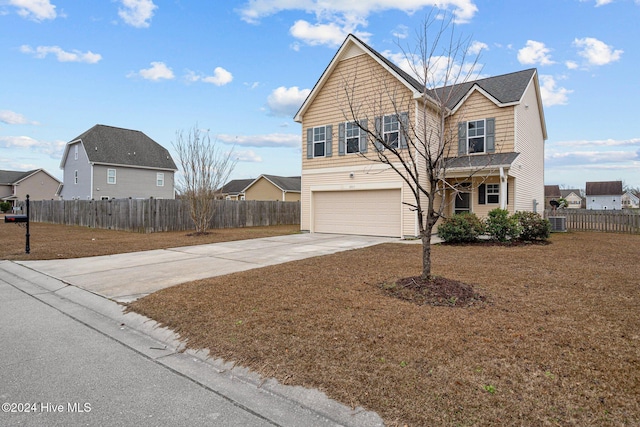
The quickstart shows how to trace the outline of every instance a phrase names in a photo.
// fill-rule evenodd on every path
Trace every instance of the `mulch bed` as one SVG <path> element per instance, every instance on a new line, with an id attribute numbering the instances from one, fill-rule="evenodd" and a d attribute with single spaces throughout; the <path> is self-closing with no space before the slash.
<path id="1" fill-rule="evenodd" d="M 402 278 L 391 284 L 382 284 L 381 288 L 390 295 L 394 297 L 421 305 L 461 307 L 468 307 L 486 301 L 486 297 L 476 292 L 473 285 L 450 279 L 443 277 L 433 277 L 430 279 L 424 279 L 420 276 L 412 276 L 414 277 Z"/>

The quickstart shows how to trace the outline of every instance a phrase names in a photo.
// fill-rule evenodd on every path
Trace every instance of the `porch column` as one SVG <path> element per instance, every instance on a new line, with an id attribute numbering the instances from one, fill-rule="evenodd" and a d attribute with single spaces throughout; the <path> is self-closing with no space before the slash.
<path id="1" fill-rule="evenodd" d="M 500 170 L 500 209 L 501 209 L 505 210 L 507 206 L 507 177 L 504 171 L 504 169 L 501 165 Z"/>

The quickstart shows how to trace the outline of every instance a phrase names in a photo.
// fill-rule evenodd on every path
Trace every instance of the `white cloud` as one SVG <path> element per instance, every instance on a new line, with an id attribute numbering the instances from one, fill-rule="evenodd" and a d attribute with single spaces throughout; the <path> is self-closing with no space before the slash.
<path id="1" fill-rule="evenodd" d="M 333 47 L 340 44 L 347 34 L 352 33 L 366 40 L 371 34 L 357 31 L 359 27 L 367 27 L 369 15 L 394 10 L 399 10 L 411 15 L 426 7 L 439 7 L 443 9 L 450 10 L 456 23 L 465 23 L 470 21 L 478 10 L 473 0 L 371 0 L 363 1 L 327 0 L 250 0 L 239 10 L 242 20 L 251 23 L 258 23 L 262 18 L 285 11 L 302 11 L 315 16 L 317 22 L 311 23 L 305 20 L 297 20 L 289 30 L 292 35 L 310 45 L 327 45 Z M 294 43 L 291 49 L 298 50 L 300 46 Z M 401 37 L 404 32 L 396 30 L 396 35 Z"/>
<path id="2" fill-rule="evenodd" d="M 213 75 L 209 76 L 198 74 L 192 71 L 187 72 L 186 79 L 191 82 L 195 82 L 202 81 L 202 82 L 214 84 L 218 86 L 222 86 L 227 84 L 231 82 L 233 78 L 232 74 L 223 68 L 221 67 L 215 67 Z"/>
<path id="3" fill-rule="evenodd" d="M 280 87 L 274 90 L 269 96 L 267 100 L 267 105 L 270 111 L 270 114 L 276 116 L 284 116 L 293 117 L 311 91 L 310 89 L 304 89 L 300 90 L 297 86 L 288 88 L 284 87 Z"/>
<path id="4" fill-rule="evenodd" d="M 101 54 L 96 54 L 90 51 L 84 53 L 78 50 L 74 50 L 70 52 L 64 50 L 58 46 L 37 46 L 35 49 L 28 45 L 22 45 L 20 48 L 21 53 L 30 54 L 37 58 L 43 59 L 50 54 L 54 54 L 59 62 L 77 62 L 93 64 L 99 62 L 102 58 Z"/>
<path id="5" fill-rule="evenodd" d="M 568 95 L 574 91 L 561 87 L 556 87 L 556 82 L 553 76 L 547 75 L 540 75 L 539 77 L 541 84 L 540 91 L 541 89 L 541 97 L 544 105 L 548 107 L 555 105 L 566 105 L 568 102 Z"/>
<path id="6" fill-rule="evenodd" d="M 175 78 L 173 71 L 162 62 L 151 62 L 151 67 L 147 69 L 141 69 L 138 73 L 132 72 L 126 77 L 132 77 L 139 76 L 145 79 L 149 80 L 158 81 L 164 79 L 169 80 Z"/>
<path id="7" fill-rule="evenodd" d="M 52 20 L 57 17 L 56 6 L 51 4 L 49 0 L 9 0 L 8 3 L 18 9 L 17 13 L 24 18 L 39 22 L 47 19 Z"/>
<path id="8" fill-rule="evenodd" d="M 517 55 L 518 61 L 522 64 L 538 64 L 542 66 L 554 64 L 549 54 L 550 53 L 550 49 L 546 47 L 544 43 L 532 40 L 528 40 L 525 47 L 519 50 Z"/>
<path id="9" fill-rule="evenodd" d="M 625 146 L 640 147 L 640 138 L 630 138 L 632 139 L 616 140 L 612 139 L 600 140 L 587 140 L 565 141 L 558 142 L 553 145 L 559 146 L 574 147 L 614 147 Z"/>
<path id="10" fill-rule="evenodd" d="M 603 42 L 597 39 L 589 37 L 574 40 L 574 45 L 580 49 L 579 55 L 585 58 L 590 65 L 604 65 L 619 60 L 624 50 L 614 50 L 612 46 L 607 45 Z"/>
<path id="11" fill-rule="evenodd" d="M 42 143 L 30 137 L 26 136 L 0 136 L 0 146 L 7 148 L 29 148 L 38 147 L 42 146 Z"/>
<path id="12" fill-rule="evenodd" d="M 476 55 L 480 54 L 483 50 L 489 50 L 489 48 L 487 44 L 482 42 L 477 41 L 473 41 L 470 45 L 467 51 L 467 53 L 472 55 Z"/>
<path id="13" fill-rule="evenodd" d="M 119 9 L 118 13 L 125 23 L 134 27 L 141 28 L 146 28 L 150 26 L 150 21 L 154 14 L 154 11 L 158 6 L 154 4 L 152 0 L 121 0 L 122 5 L 123 7 Z"/>
<path id="14" fill-rule="evenodd" d="M 580 66 L 574 61 L 571 61 L 569 60 L 565 62 L 566 67 L 571 70 L 576 69 Z"/>
<path id="15" fill-rule="evenodd" d="M 216 136 L 222 142 L 239 146 L 254 147 L 301 147 L 301 136 L 297 134 L 274 133 L 274 134 L 240 136 L 236 135 L 221 134 Z"/>
<path id="16" fill-rule="evenodd" d="M 12 111 L 6 110 L 0 110 L 0 122 L 11 125 L 18 124 L 33 124 L 37 125 L 38 122 L 28 120 L 26 117 L 21 114 Z"/>
<path id="17" fill-rule="evenodd" d="M 262 162 L 262 157 L 257 154 L 252 150 L 240 150 L 238 151 L 233 151 L 232 157 L 236 159 L 240 162 L 253 162 L 258 163 Z"/>

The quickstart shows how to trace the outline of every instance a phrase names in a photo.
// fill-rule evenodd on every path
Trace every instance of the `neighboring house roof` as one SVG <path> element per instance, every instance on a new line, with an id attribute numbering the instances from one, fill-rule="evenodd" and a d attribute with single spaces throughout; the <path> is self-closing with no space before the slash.
<path id="1" fill-rule="evenodd" d="M 254 182 L 254 179 L 238 179 L 236 180 L 232 180 L 222 186 L 217 192 L 224 194 L 236 195 L 244 192 L 244 191 L 250 184 Z"/>
<path id="2" fill-rule="evenodd" d="M 38 169 L 34 170 L 26 171 L 16 171 L 0 170 L 0 185 L 14 185 L 38 171 Z"/>
<path id="3" fill-rule="evenodd" d="M 126 129 L 103 125 L 97 125 L 67 143 L 60 167 L 63 168 L 70 145 L 79 141 L 83 144 L 90 163 L 152 168 L 157 169 L 178 170 L 169 152 L 169 151 L 140 131 Z"/>
<path id="4" fill-rule="evenodd" d="M 287 192 L 301 192 L 301 176 L 289 177 L 285 177 L 270 175 L 263 174 L 254 180 L 250 185 L 245 188 L 245 191 L 255 183 L 261 179 L 259 178 L 265 178 L 281 190 Z"/>
<path id="5" fill-rule="evenodd" d="M 623 191 L 622 181 L 604 181 L 602 182 L 587 182 L 586 185 L 585 194 L 589 196 L 599 196 L 622 195 Z"/>
<path id="6" fill-rule="evenodd" d="M 532 80 L 538 81 L 537 72 L 534 68 L 497 76 L 480 79 L 433 89 L 429 89 L 415 78 L 403 70 L 381 54 L 353 35 L 349 34 L 296 114 L 294 120 L 298 122 L 302 122 L 302 117 L 325 82 L 342 57 L 351 45 L 356 45 L 373 58 L 397 78 L 402 83 L 411 90 L 416 98 L 425 95 L 436 106 L 441 105 L 436 99 L 446 100 L 444 107 L 453 110 L 457 109 L 473 91 L 478 90 L 489 97 L 493 102 L 500 106 L 514 105 L 520 102 Z M 546 126 L 540 93 L 536 93 L 544 140 L 547 139 Z"/>
<path id="7" fill-rule="evenodd" d="M 558 198 L 562 197 L 559 185 L 545 185 L 544 188 L 545 197 L 558 197 Z"/>
<path id="8" fill-rule="evenodd" d="M 446 163 L 446 167 L 448 170 L 462 168 L 466 169 L 470 168 L 475 170 L 480 169 L 494 167 L 509 167 L 520 153 L 510 152 L 508 153 L 499 153 L 480 155 L 470 155 L 451 158 L 447 159 Z"/>
<path id="9" fill-rule="evenodd" d="M 581 193 L 579 189 L 561 189 L 560 191 L 562 199 L 563 198 L 565 198 L 571 195 L 572 193 L 581 198 Z"/>

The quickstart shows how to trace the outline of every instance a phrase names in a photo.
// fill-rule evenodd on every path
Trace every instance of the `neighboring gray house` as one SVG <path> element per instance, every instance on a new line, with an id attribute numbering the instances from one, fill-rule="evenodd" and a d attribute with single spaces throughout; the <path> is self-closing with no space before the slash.
<path id="1" fill-rule="evenodd" d="M 618 210 L 622 209 L 622 200 L 623 190 L 622 181 L 606 181 L 604 182 L 587 182 L 585 191 L 586 205 L 587 209 L 596 210 Z"/>
<path id="2" fill-rule="evenodd" d="M 42 168 L 28 171 L 16 171 L 0 170 L 0 201 L 5 202 L 10 202 L 13 207 L 17 201 L 25 200 L 27 193 L 31 200 L 44 200 L 57 199 L 57 193 L 62 183 Z"/>
<path id="3" fill-rule="evenodd" d="M 77 199 L 150 198 L 167 199 L 175 198 L 174 174 L 178 170 L 169 152 L 142 132 L 138 131 L 102 125 L 97 125 L 70 141 L 66 146 L 60 166 L 63 171 L 64 184 L 59 196 L 64 200 Z"/>

